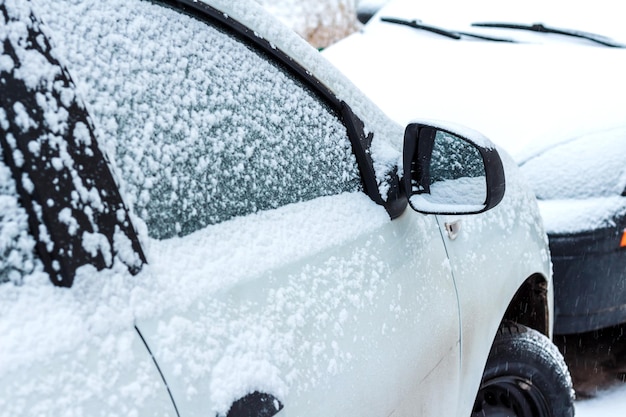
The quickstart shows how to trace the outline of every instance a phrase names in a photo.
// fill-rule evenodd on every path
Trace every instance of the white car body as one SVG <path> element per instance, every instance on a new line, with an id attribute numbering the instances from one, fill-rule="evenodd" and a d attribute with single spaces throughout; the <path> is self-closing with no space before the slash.
<path id="1" fill-rule="evenodd" d="M 235 401 L 255 392 L 267 393 L 284 405 L 279 416 L 433 416 L 470 414 L 494 338 L 503 319 L 516 320 L 551 336 L 552 286 L 547 242 L 534 197 L 520 176 L 515 163 L 502 152 L 506 183 L 504 198 L 496 207 L 479 214 L 422 214 L 408 208 L 394 220 L 362 191 L 326 196 L 245 215 L 208 226 L 187 235 L 158 239 L 150 237 L 141 209 L 130 210 L 149 264 L 134 278 L 121 264 L 98 272 L 89 264 L 78 268 L 72 289 L 54 287 L 42 271 L 26 278 L 22 286 L 0 284 L 0 416 L 61 415 L 201 416 L 226 415 Z M 211 0 L 207 2 L 226 18 L 240 23 L 258 38 L 291 57 L 355 112 L 375 138 L 370 149 L 381 195 L 388 195 L 384 181 L 386 170 L 400 163 L 404 126 L 391 121 L 322 56 L 250 1 Z M 93 98 L 92 83 L 113 81 L 102 67 L 90 67 L 80 53 L 83 40 L 107 25 L 74 34 L 75 26 L 66 24 L 78 10 L 54 12 L 61 2 L 2 0 L 15 16 L 28 16 L 30 4 L 44 22 L 44 33 L 56 41 L 54 50 L 77 83 L 77 92 L 95 117 L 100 144 L 109 154 L 127 200 L 137 205 L 123 174 L 124 165 L 115 146 L 115 123 L 103 123 L 110 111 L 118 118 L 128 114 Z M 490 142 L 474 132 L 450 128 L 478 146 L 493 148 Z M 24 25 L 8 25 L 10 37 L 0 29 L 0 41 L 22 36 Z M 46 77 L 46 63 L 25 67 L 27 74 Z M 80 17 L 87 19 L 100 2 L 92 2 Z M 127 42 L 121 34 L 108 39 L 119 47 Z M 8 59 L 2 58 L 0 71 L 14 71 Z M 48 120 L 64 119 L 62 113 L 52 111 Z M 537 315 L 524 316 L 520 302 Z M 141 31 L 141 18 L 128 27 Z M 120 22 L 119 15 L 108 22 L 112 27 Z M 10 123 L 0 112 L 0 126 Z M 141 55 L 143 49 L 135 44 L 133 50 Z M 536 299 L 527 294 L 538 289 Z M 412 117 L 426 115 L 416 110 Z"/>

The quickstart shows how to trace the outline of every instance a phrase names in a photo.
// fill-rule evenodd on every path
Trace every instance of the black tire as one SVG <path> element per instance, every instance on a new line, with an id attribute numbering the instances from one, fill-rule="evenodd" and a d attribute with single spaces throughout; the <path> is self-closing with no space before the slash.
<path id="1" fill-rule="evenodd" d="M 554 344 L 546 337 L 537 331 L 508 321 L 499 330 L 490 352 L 472 414 L 472 417 L 574 417 L 574 393 L 569 372 L 562 356 Z"/>

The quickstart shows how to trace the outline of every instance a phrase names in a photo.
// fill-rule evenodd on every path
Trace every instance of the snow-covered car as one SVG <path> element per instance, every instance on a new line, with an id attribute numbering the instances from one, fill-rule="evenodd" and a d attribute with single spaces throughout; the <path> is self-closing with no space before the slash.
<path id="1" fill-rule="evenodd" d="M 556 317 L 555 331 L 563 334 L 586 332 L 626 322 L 626 299 L 624 253 L 626 246 L 626 170 L 623 163 L 626 152 L 626 127 L 586 135 L 561 143 L 551 145 L 520 162 L 521 169 L 534 188 L 548 232 L 554 272 Z"/>
<path id="2" fill-rule="evenodd" d="M 579 267 L 569 261 L 583 257 L 586 250 L 596 253 L 601 250 L 591 246 L 605 244 L 613 250 L 616 237 L 603 236 L 605 232 L 620 234 L 620 207 L 609 213 L 606 205 L 594 215 L 595 223 L 583 219 L 590 215 L 589 197 L 608 196 L 606 189 L 620 188 L 621 168 L 616 168 L 611 174 L 602 170 L 610 156 L 618 149 L 626 124 L 626 85 L 623 81 L 623 70 L 626 66 L 626 54 L 611 48 L 582 48 L 573 44 L 517 44 L 498 42 L 455 42 L 440 36 L 428 38 L 409 27 L 378 22 L 326 49 L 323 53 L 398 123 L 406 123 L 416 111 L 425 117 L 470 124 L 508 151 L 519 164 L 549 148 L 553 166 L 537 171 L 527 168 L 524 172 L 532 187 L 539 187 L 544 175 L 552 191 L 543 187 L 538 195 L 545 200 L 555 199 L 562 191 L 583 180 L 594 186 L 594 194 L 581 194 L 576 202 L 572 191 L 565 205 L 540 201 L 540 209 L 553 251 L 556 311 L 555 332 L 560 334 L 593 330 L 622 320 L 620 291 L 615 290 L 608 298 L 603 287 L 614 288 L 613 283 L 620 276 L 613 265 L 604 263 L 605 258 L 593 260 L 591 252 L 585 265 L 605 264 L 594 268 L 596 279 L 582 278 L 578 280 L 571 274 Z M 573 218 L 566 233 L 586 231 L 584 248 L 581 241 L 573 243 L 562 228 L 565 220 Z M 581 143 L 603 137 L 588 151 L 581 151 Z M 590 168 L 586 170 L 569 164 L 581 160 Z M 359 65 L 357 58 L 368 56 L 368 65 Z M 618 204 L 620 190 L 609 199 Z M 594 158 L 586 159 L 591 153 L 597 154 Z M 556 174 L 563 166 L 563 174 Z M 598 239 L 593 245 L 590 238 Z M 581 171 L 575 175 L 571 169 Z M 597 226 L 600 230 L 591 232 Z"/>
<path id="3" fill-rule="evenodd" d="M 472 40 L 520 43 L 551 44 L 571 44 L 608 47 L 621 49 L 626 47 L 626 32 L 620 19 L 620 10 L 617 4 L 609 0 L 601 0 L 597 2 L 575 3 L 559 0 L 549 1 L 532 0 L 511 4 L 496 0 L 480 0 L 469 2 L 461 0 L 364 0 L 357 8 L 357 18 L 371 28 L 379 25 L 398 24 L 411 27 L 425 36 L 441 36 L 457 40 Z"/>
<path id="4" fill-rule="evenodd" d="M 250 1 L 0 0 L 0 179 L 0 239 L 0 416 L 354 416 L 464 415 L 572 416 L 572 385 L 562 357 L 550 341 L 553 311 L 551 271 L 547 242 L 533 194 L 522 180 L 516 164 L 482 135 L 462 127 L 414 121 L 402 127 L 389 119 L 316 51 Z"/>

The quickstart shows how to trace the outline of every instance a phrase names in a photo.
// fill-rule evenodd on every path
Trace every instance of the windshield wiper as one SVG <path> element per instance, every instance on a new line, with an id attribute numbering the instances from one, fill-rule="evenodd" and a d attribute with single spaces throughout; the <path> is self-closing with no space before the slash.
<path id="1" fill-rule="evenodd" d="M 391 23 L 403 25 L 441 35 L 452 39 L 459 40 L 464 36 L 484 40 L 499 42 L 516 42 L 515 40 L 503 38 L 488 36 L 466 32 L 448 30 L 434 26 L 426 25 L 417 20 L 408 20 L 386 17 L 381 17 L 381 21 Z"/>
<path id="2" fill-rule="evenodd" d="M 568 36 L 584 39 L 609 47 L 621 48 L 625 48 L 626 45 L 617 42 L 608 37 L 592 33 L 569 29 L 563 29 L 546 26 L 541 23 L 527 24 L 522 24 L 498 22 L 480 22 L 476 23 L 472 23 L 472 26 L 477 27 L 500 28 L 522 30 L 544 33 L 558 34 Z"/>

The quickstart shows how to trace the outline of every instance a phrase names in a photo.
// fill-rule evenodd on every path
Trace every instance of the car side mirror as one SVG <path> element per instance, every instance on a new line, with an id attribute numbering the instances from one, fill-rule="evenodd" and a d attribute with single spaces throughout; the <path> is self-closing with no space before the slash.
<path id="1" fill-rule="evenodd" d="M 466 131 L 464 137 L 446 128 L 432 126 L 428 124 L 412 123 L 405 130 L 403 158 L 403 167 L 404 171 L 403 182 L 412 209 L 425 214 L 474 214 L 486 211 L 496 206 L 503 198 L 505 191 L 505 176 L 502 161 L 495 147 L 488 139 L 476 132 Z"/>
<path id="2" fill-rule="evenodd" d="M 357 15 L 357 19 L 363 24 L 366 24 L 389 0 L 359 0 L 356 11 Z"/>

